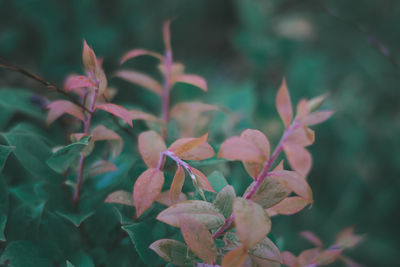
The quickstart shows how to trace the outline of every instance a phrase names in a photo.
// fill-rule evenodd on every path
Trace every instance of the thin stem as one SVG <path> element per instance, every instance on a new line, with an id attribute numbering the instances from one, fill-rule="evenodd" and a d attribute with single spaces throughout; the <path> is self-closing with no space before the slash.
<path id="1" fill-rule="evenodd" d="M 170 79 L 172 60 L 172 53 L 171 51 L 167 49 L 165 55 L 165 61 L 164 59 L 165 66 L 164 85 L 162 95 L 162 119 L 164 123 L 164 125 L 162 131 L 162 136 L 165 141 L 167 137 L 167 129 L 169 120 L 169 116 L 170 88 Z"/>
<path id="2" fill-rule="evenodd" d="M 62 89 L 58 87 L 52 83 L 37 75 L 21 67 L 15 65 L 9 62 L 5 59 L 1 57 L 0 58 L 0 68 L 3 68 L 11 71 L 18 72 L 42 84 L 48 88 L 62 94 L 66 97 L 72 102 L 80 107 L 86 111 L 86 112 L 91 113 L 87 108 Z"/>
<path id="3" fill-rule="evenodd" d="M 246 199 L 250 199 L 258 189 L 266 178 L 268 177 L 269 171 L 276 159 L 282 151 L 284 143 L 287 139 L 293 132 L 295 130 L 300 126 L 299 122 L 295 119 L 290 126 L 286 129 L 277 146 L 269 159 L 267 160 L 261 173 L 260 173 L 250 189 L 243 197 Z M 234 214 L 232 213 L 229 218 L 226 219 L 224 224 L 213 234 L 213 238 L 215 239 L 224 234 L 226 230 L 230 227 L 234 220 Z"/>
<path id="4" fill-rule="evenodd" d="M 74 192 L 73 198 L 73 202 L 76 206 L 77 205 L 79 201 L 79 197 L 83 181 L 83 176 L 86 156 L 82 153 L 81 152 L 80 159 L 77 171 L 77 183 Z M 98 88 L 97 86 L 94 90 L 93 94 L 91 96 L 89 107 L 89 113 L 88 113 L 84 122 L 84 133 L 87 135 L 91 134 L 90 133 L 91 122 L 93 113 L 95 108 L 95 104 L 98 92 Z"/>

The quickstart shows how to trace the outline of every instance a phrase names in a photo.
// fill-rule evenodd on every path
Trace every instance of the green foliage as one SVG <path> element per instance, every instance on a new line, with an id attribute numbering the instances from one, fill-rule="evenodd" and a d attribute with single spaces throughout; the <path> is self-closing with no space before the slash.
<path id="1" fill-rule="evenodd" d="M 282 216 L 273 219 L 273 230 L 279 248 L 299 252 L 305 244 L 297 238 L 297 232 L 312 228 L 328 241 L 339 228 L 352 224 L 369 233 L 368 242 L 349 252 L 359 262 L 374 266 L 397 264 L 399 218 L 393 216 L 398 210 L 398 177 L 400 161 L 395 148 L 400 145 L 396 133 L 400 130 L 398 125 L 398 71 L 376 45 L 371 46 L 367 40 L 377 39 L 391 50 L 392 58 L 397 58 L 395 48 L 399 38 L 395 34 L 399 9 L 395 1 L 367 1 L 363 3 L 344 1 L 325 1 L 322 7 L 315 1 L 201 1 L 190 3 L 179 1 L 164 3 L 119 0 L 112 3 L 74 0 L 64 3 L 50 1 L 16 1 L 0 2 L 0 21 L 4 27 L 0 43 L 0 54 L 18 65 L 27 67 L 60 85 L 68 72 L 81 72 L 80 45 L 84 37 L 104 59 L 106 73 L 113 73 L 123 52 L 132 47 L 148 47 L 160 52 L 162 43 L 158 33 L 162 19 L 178 16 L 172 27 L 175 36 L 172 40 L 176 59 L 187 63 L 188 71 L 202 74 L 209 82 L 209 94 L 180 85 L 174 89 L 172 103 L 203 98 L 206 102 L 227 107 L 221 112 L 209 112 L 210 143 L 216 152 L 227 137 L 238 135 L 246 128 L 257 128 L 268 134 L 272 145 L 277 143 L 281 128 L 272 105 L 275 91 L 282 76 L 286 75 L 293 99 L 318 95 L 330 90 L 330 96 L 322 108 L 329 106 L 337 111 L 336 116 L 325 125 L 318 128 L 316 143 L 311 149 L 314 165 L 308 180 L 314 192 L 313 208 L 290 217 Z M 79 266 L 72 256 L 83 252 L 92 258 L 95 265 L 116 266 L 145 266 L 120 224 L 135 224 L 135 208 L 102 202 L 108 194 L 117 190 L 131 192 L 135 180 L 146 167 L 139 157 L 134 136 L 148 129 L 157 129 L 158 124 L 136 121 L 129 134 L 114 125 L 113 118 L 98 111 L 92 125 L 103 124 L 121 135 L 125 144 L 123 153 L 115 159 L 107 156 L 107 143 L 98 142 L 86 165 L 105 159 L 117 165 L 118 171 L 100 174 L 84 180 L 78 212 L 70 201 L 76 177 L 73 170 L 65 176 L 46 165 L 54 148 L 70 144 L 69 133 L 80 131 L 80 126 L 66 117 L 48 128 L 44 128 L 45 113 L 32 97 L 47 101 L 41 97 L 61 98 L 17 74 L 1 70 L 0 111 L 1 146 L 0 151 L 0 200 L 0 255 L 15 240 L 27 240 L 46 249 L 38 258 L 45 257 L 62 266 L 68 261 L 75 266 Z M 208 177 L 216 169 L 223 173 L 238 195 L 246 191 L 252 180 L 239 163 L 228 163 L 223 159 L 210 158 L 203 161 L 189 161 L 190 165 L 203 171 Z M 116 103 L 139 106 L 148 112 L 159 114 L 160 101 L 153 94 L 116 79 L 110 79 L 110 84 L 120 89 L 115 99 Z M 138 221 L 158 230 L 153 239 L 171 238 L 183 241 L 176 230 L 155 221 L 155 216 L 166 207 L 156 202 Z M 154 60 L 143 58 L 129 65 L 155 75 Z M 167 161 L 164 190 L 168 189 L 174 173 L 174 167 Z M 167 145 L 179 136 L 179 128 L 173 129 L 172 121 Z M 60 214 L 74 217 L 76 224 L 87 215 L 92 214 L 77 227 Z M 53 225 L 52 236 L 38 227 L 44 221 L 48 225 Z M 185 194 L 194 188 L 187 176 L 182 190 Z M 87 235 L 91 228 L 100 230 L 101 235 Z M 207 200 L 213 200 L 216 194 L 204 192 Z M 348 19 L 343 21 L 332 13 Z M 226 217 L 230 210 L 221 213 Z M 194 198 L 202 199 L 196 192 Z M 66 244 L 60 248 L 54 244 Z"/>

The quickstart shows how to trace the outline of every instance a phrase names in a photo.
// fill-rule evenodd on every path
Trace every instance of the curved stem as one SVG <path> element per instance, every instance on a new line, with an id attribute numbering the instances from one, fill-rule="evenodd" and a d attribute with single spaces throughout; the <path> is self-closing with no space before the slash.
<path id="1" fill-rule="evenodd" d="M 250 189 L 243 197 L 246 199 L 250 199 L 258 189 L 267 177 L 270 169 L 278 156 L 282 152 L 284 143 L 287 139 L 293 132 L 295 130 L 300 126 L 299 122 L 295 119 L 290 126 L 286 129 L 281 138 L 277 146 L 269 159 L 267 160 L 261 173 L 260 173 Z M 224 234 L 226 230 L 230 227 L 234 220 L 234 214 L 232 213 L 229 218 L 226 219 L 224 224 L 215 232 L 213 234 L 213 238 L 215 239 Z"/>
<path id="2" fill-rule="evenodd" d="M 162 94 L 162 119 L 164 123 L 164 125 L 162 131 L 162 136 L 165 141 L 167 137 L 167 130 L 169 119 L 169 111 L 170 85 L 171 81 L 170 80 L 171 71 L 172 59 L 172 53 L 171 51 L 167 49 L 165 55 L 165 69 L 164 86 Z"/>

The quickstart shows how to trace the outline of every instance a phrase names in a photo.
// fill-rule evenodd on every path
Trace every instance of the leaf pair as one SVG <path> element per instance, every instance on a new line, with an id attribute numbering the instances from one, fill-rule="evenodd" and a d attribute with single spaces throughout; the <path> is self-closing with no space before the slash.
<path id="1" fill-rule="evenodd" d="M 214 156 L 214 152 L 212 148 L 206 141 L 208 134 L 198 138 L 183 138 L 176 141 L 167 149 L 164 141 L 160 135 L 153 131 L 148 131 L 140 134 L 138 140 L 139 151 L 145 163 L 150 169 L 141 174 L 135 183 L 133 195 L 138 217 L 152 204 L 161 192 L 162 187 L 164 183 L 164 175 L 161 170 L 163 166 L 166 154 L 176 161 L 178 167 L 171 186 L 170 193 L 170 197 L 171 203 L 176 203 L 179 199 L 185 176 L 184 170 L 188 171 L 196 186 L 198 185 L 201 189 L 209 191 L 214 191 L 203 173 L 187 164 L 184 160 L 202 160 Z"/>

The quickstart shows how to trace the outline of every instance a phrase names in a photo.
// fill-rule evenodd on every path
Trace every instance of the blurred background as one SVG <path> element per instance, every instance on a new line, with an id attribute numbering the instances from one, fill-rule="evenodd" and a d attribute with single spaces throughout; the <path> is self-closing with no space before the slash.
<path id="1" fill-rule="evenodd" d="M 399 266 L 398 251 L 400 247 L 400 140 L 399 136 L 400 124 L 399 92 L 400 68 L 398 64 L 400 36 L 398 30 L 400 2 L 395 0 L 376 1 L 372 0 L 356 1 L 337 0 L 333 1 L 305 0 L 191 0 L 149 0 L 145 1 L 131 0 L 58 0 L 1 0 L 0 5 L 0 55 L 60 85 L 68 73 L 81 73 L 81 49 L 83 38 L 103 57 L 105 70 L 110 75 L 119 68 L 118 62 L 126 51 L 138 47 L 162 51 L 161 25 L 165 19 L 176 18 L 172 24 L 172 43 L 175 60 L 184 62 L 188 73 L 200 74 L 207 79 L 210 92 L 206 95 L 199 90 L 174 90 L 173 102 L 198 99 L 213 104 L 222 104 L 243 115 L 240 123 L 222 133 L 217 130 L 222 125 L 217 115 L 211 122 L 210 131 L 215 142 L 220 142 L 227 136 L 237 135 L 246 127 L 261 129 L 275 145 L 282 129 L 274 104 L 275 95 L 284 75 L 295 103 L 302 97 L 310 98 L 329 91 L 331 97 L 323 107 L 336 110 L 334 118 L 316 128 L 316 142 L 311 148 L 314 164 L 309 180 L 316 200 L 313 207 L 294 216 L 274 218 L 273 232 L 279 244 L 297 253 L 310 245 L 298 236 L 299 231 L 311 230 L 321 237 L 328 245 L 341 228 L 354 225 L 357 233 L 367 233 L 364 242 L 346 254 L 366 266 Z M 110 83 L 120 90 L 115 101 L 139 106 L 148 111 L 159 112 L 159 103 L 152 94 L 118 79 L 110 78 Z M 49 94 L 43 87 L 21 75 L 0 70 L 0 86 L 29 88 L 44 95 Z M 148 58 L 141 58 L 126 64 L 130 67 L 156 74 L 156 61 Z M 244 176 L 243 181 L 231 181 L 241 193 L 251 180 Z"/>

